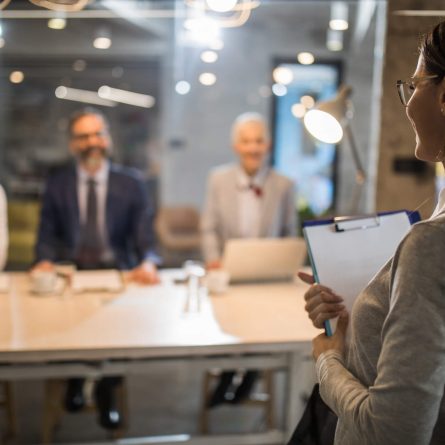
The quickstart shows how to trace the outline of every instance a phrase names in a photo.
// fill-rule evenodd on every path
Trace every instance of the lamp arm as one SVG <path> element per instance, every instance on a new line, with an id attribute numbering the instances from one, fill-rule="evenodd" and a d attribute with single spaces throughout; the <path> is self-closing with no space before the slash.
<path id="1" fill-rule="evenodd" d="M 350 126 L 349 122 L 345 125 L 344 130 L 348 139 L 351 150 L 353 160 L 356 171 L 356 180 L 357 184 L 363 184 L 366 179 L 366 174 L 361 162 L 357 146 L 354 135 Z"/>

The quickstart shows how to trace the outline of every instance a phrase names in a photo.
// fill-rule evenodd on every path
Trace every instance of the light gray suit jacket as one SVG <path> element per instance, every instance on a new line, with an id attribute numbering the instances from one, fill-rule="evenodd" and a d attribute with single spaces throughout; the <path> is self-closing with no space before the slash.
<path id="1" fill-rule="evenodd" d="M 209 176 L 207 188 L 207 195 L 201 221 L 202 250 L 206 262 L 216 260 L 221 258 L 225 242 L 229 239 L 241 237 L 239 224 L 237 182 L 238 166 L 233 164 L 216 168 Z M 290 237 L 296 235 L 297 218 L 294 186 L 291 180 L 270 169 L 263 185 L 262 210 L 260 229 L 260 236 L 266 238 Z"/>

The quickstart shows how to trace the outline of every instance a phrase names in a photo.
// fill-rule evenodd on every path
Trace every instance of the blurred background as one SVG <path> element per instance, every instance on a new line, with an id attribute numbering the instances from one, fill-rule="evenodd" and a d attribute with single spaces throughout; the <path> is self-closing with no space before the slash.
<path id="1" fill-rule="evenodd" d="M 387 19 L 387 3 L 383 0 L 326 1 L 276 0 L 133 0 L 85 0 L 75 12 L 62 12 L 58 6 L 78 3 L 73 1 L 13 0 L 0 13 L 0 181 L 8 193 L 11 234 L 9 268 L 25 268 L 32 262 L 39 201 L 47 171 L 69 158 L 66 133 L 69 114 L 86 104 L 98 107 L 109 117 L 114 141 L 113 157 L 118 162 L 138 168 L 144 173 L 152 198 L 163 212 L 164 221 L 176 220 L 173 232 L 195 236 L 197 220 L 203 203 L 207 174 L 212 167 L 235 160 L 230 145 L 230 127 L 236 116 L 246 111 L 260 111 L 269 122 L 273 139 L 271 162 L 277 169 L 295 181 L 298 196 L 295 207 L 302 219 L 348 211 L 354 190 L 354 166 L 348 148 L 316 142 L 303 127 L 302 118 L 317 101 L 333 98 L 340 84 L 352 85 L 353 116 L 352 127 L 368 179 L 361 192 L 356 212 L 368 212 L 375 209 L 375 191 L 379 138 L 383 64 Z M 403 110 L 398 108 L 399 120 L 404 120 Z"/>

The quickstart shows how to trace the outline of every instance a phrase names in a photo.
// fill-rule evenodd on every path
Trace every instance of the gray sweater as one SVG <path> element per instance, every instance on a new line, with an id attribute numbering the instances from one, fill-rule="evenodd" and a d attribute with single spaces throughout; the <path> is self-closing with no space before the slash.
<path id="1" fill-rule="evenodd" d="M 358 297 L 353 307 L 349 325 L 351 340 L 344 359 L 340 354 L 330 351 L 321 355 L 316 363 L 322 399 L 335 411 L 339 418 L 334 445 L 410 445 L 445 444 L 445 403 L 443 398 L 445 381 L 445 215 L 442 213 L 432 219 L 416 224 L 400 244 L 394 256 L 379 272 Z"/>

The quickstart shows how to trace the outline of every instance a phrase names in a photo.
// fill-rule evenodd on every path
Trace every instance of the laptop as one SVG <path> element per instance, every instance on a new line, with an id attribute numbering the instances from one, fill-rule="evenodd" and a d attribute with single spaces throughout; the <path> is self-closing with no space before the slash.
<path id="1" fill-rule="evenodd" d="M 275 281 L 284 281 L 293 279 L 296 272 L 304 263 L 306 258 L 306 244 L 303 238 L 255 238 L 253 239 L 231 239 L 226 242 L 222 262 L 223 268 L 229 272 L 231 284 L 232 283 Z"/>

